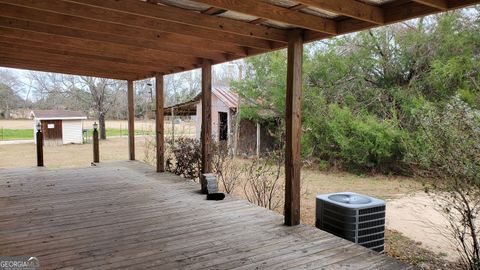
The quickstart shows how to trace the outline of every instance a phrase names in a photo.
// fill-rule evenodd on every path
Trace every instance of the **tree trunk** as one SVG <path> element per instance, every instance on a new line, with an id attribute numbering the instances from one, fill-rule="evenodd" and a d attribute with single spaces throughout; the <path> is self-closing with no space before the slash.
<path id="1" fill-rule="evenodd" d="M 101 112 L 99 114 L 99 120 L 100 138 L 102 140 L 106 140 L 106 136 L 105 119 L 105 114 Z"/>

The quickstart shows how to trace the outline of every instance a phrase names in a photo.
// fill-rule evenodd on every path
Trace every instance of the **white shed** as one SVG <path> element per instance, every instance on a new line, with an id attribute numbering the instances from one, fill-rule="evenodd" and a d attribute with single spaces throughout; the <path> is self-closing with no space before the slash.
<path id="1" fill-rule="evenodd" d="M 87 120 L 87 116 L 82 112 L 77 111 L 55 110 L 33 110 L 31 113 L 31 117 L 33 118 L 34 130 L 35 135 L 37 122 L 40 122 L 42 131 L 43 132 L 45 145 L 79 144 L 83 144 L 83 120 Z M 36 136 L 34 136 L 35 144 L 36 142 Z"/>

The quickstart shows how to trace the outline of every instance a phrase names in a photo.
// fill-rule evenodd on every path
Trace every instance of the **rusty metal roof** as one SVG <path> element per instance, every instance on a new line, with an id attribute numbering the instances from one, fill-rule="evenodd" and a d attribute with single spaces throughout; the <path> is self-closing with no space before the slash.
<path id="1" fill-rule="evenodd" d="M 227 88 L 213 88 L 212 90 L 212 94 L 214 95 L 226 105 L 231 109 L 236 109 L 238 106 L 238 94 Z"/>
<path id="2" fill-rule="evenodd" d="M 165 108 L 165 115 L 170 115 L 172 107 L 174 110 L 176 115 L 196 115 L 196 106 L 201 100 L 201 92 L 195 96 L 195 97 L 188 101 L 176 104 Z M 223 103 L 229 108 L 235 110 L 239 107 L 239 98 L 237 93 L 228 88 L 214 87 L 216 88 L 212 88 L 212 95 L 214 95 Z"/>

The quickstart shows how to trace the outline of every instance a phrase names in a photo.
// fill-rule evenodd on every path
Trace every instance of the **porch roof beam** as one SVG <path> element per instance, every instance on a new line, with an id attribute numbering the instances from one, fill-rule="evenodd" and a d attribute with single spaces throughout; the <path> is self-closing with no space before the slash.
<path id="1" fill-rule="evenodd" d="M 198 13 L 175 7 L 160 5 L 155 5 L 151 4 L 147 5 L 137 0 L 104 0 L 100 1 L 94 0 L 64 0 L 69 2 L 83 4 L 138 15 L 143 17 L 159 19 L 165 22 L 173 22 L 185 25 L 181 30 L 186 26 L 190 26 L 195 28 L 202 28 L 224 33 L 228 33 L 241 36 L 286 43 L 287 39 L 287 30 L 278 29 L 265 26 L 258 26 L 235 20 L 221 17 L 211 16 L 204 12 Z M 178 32 L 182 33 L 183 31 Z"/>
<path id="2" fill-rule="evenodd" d="M 139 74 L 148 74 L 158 72 L 162 72 L 166 70 L 175 70 L 175 67 L 161 66 L 156 68 L 144 66 L 136 64 L 117 62 L 110 60 L 95 58 L 89 59 L 86 55 L 63 52 L 52 50 L 48 50 L 43 51 L 37 50 L 32 50 L 27 46 L 19 45 L 17 46 L 9 44 L 4 44 L 0 42 L 1 55 L 15 58 L 28 60 L 29 59 L 43 61 L 57 61 L 61 63 L 63 62 L 66 66 L 71 65 L 96 66 L 108 69 L 129 72 L 133 72 Z"/>
<path id="3" fill-rule="evenodd" d="M 443 11 L 448 10 L 448 4 L 447 0 L 415 0 L 413 1 L 427 6 L 429 6 Z"/>
<path id="4" fill-rule="evenodd" d="M 138 61 L 154 62 L 159 62 L 166 64 L 182 66 L 187 69 L 196 68 L 199 63 L 199 59 L 195 57 L 166 52 L 145 48 L 136 47 L 127 45 L 114 44 L 107 42 L 103 42 L 99 41 L 82 39 L 39 32 L 34 32 L 17 28 L 12 28 L 2 27 L 2 18 L 0 18 L 0 33 L 1 41 L 14 44 L 27 44 L 31 46 L 49 48 L 53 47 L 66 50 L 70 50 L 76 52 L 81 51 L 88 54 L 114 57 L 126 59 L 134 59 Z"/>
<path id="5" fill-rule="evenodd" d="M 6 53 L 13 52 L 16 54 L 31 54 L 31 52 L 35 51 L 34 57 L 46 57 L 55 56 L 61 57 L 63 56 L 81 60 L 92 61 L 102 64 L 108 67 L 123 67 L 127 68 L 151 71 L 155 71 L 176 70 L 181 71 L 185 68 L 162 63 L 144 62 L 132 59 L 128 59 L 111 57 L 98 54 L 89 54 L 84 51 L 66 50 L 56 47 L 48 47 L 43 45 L 39 45 L 33 42 L 27 43 L 18 43 L 18 40 L 5 38 L 0 39 L 0 48 Z"/>
<path id="6" fill-rule="evenodd" d="M 32 16 L 47 20 L 52 20 L 49 23 L 58 25 L 58 21 L 64 21 L 63 26 L 82 29 L 96 24 L 97 28 L 92 28 L 92 31 L 104 32 L 125 35 L 131 35 L 133 30 L 135 35 L 142 38 L 163 40 L 181 44 L 198 44 L 198 49 L 209 49 L 243 55 L 245 50 L 242 46 L 268 50 L 272 48 L 272 43 L 268 40 L 264 40 L 253 37 L 249 37 L 198 27 L 162 20 L 155 17 L 148 17 L 135 14 L 78 3 L 55 0 L 44 0 L 40 1 L 32 0 L 2 0 L 0 2 L 25 8 L 35 9 L 42 12 L 47 12 L 43 16 L 38 13 Z M 135 0 L 139 4 L 143 5 L 148 8 L 153 5 Z M 206 40 L 216 40 L 215 44 L 210 42 L 208 47 Z M 95 3 L 103 4 L 103 1 L 95 1 Z"/>
<path id="7" fill-rule="evenodd" d="M 296 0 L 296 2 L 301 3 L 305 5 L 310 6 L 331 12 L 337 14 L 346 16 L 360 20 L 369 22 L 380 25 L 384 24 L 384 16 L 382 8 L 362 2 L 354 0 L 344 0 L 340 1 L 336 0 Z"/>
<path id="8" fill-rule="evenodd" d="M 280 22 L 286 23 L 307 29 L 320 32 L 334 35 L 337 34 L 337 28 L 336 23 L 334 20 L 308 14 L 269 4 L 260 1 L 252 0 L 233 1 L 229 0 L 193 0 L 193 1 L 206 4 L 220 8 L 234 11 Z"/>
<path id="9" fill-rule="evenodd" d="M 0 2 L 0 16 L 11 19 L 20 20 L 27 23 L 22 26 L 32 29 L 33 28 L 41 28 L 40 32 L 50 32 L 55 31 L 70 36 L 77 36 L 81 35 L 85 38 L 98 39 L 109 42 L 133 44 L 140 46 L 155 48 L 160 50 L 178 53 L 220 61 L 224 61 L 228 60 L 228 55 L 235 54 L 242 56 L 246 55 L 245 51 L 241 49 L 234 51 L 224 47 L 217 49 L 214 44 L 193 38 L 189 40 L 177 39 L 170 34 L 154 30 L 140 29 L 106 22 L 100 23 L 97 21 L 61 14 L 8 4 L 4 4 Z M 195 51 L 191 48 L 197 44 Z"/>
<path id="10" fill-rule="evenodd" d="M 131 72 L 113 71 L 98 67 L 84 66 L 80 67 L 66 66 L 65 64 L 54 61 L 41 61 L 34 59 L 24 59 L 14 58 L 2 55 L 0 55 L 0 66 L 19 69 L 25 69 L 46 72 L 50 72 L 74 75 L 96 77 L 106 78 L 120 80 L 137 80 L 146 78 L 151 76 L 151 74 L 138 74 Z"/>

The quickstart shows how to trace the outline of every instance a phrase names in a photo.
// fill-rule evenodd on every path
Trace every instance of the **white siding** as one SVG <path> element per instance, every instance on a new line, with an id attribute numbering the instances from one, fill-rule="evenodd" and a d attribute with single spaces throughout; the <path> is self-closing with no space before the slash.
<path id="1" fill-rule="evenodd" d="M 63 120 L 62 123 L 62 128 L 63 144 L 67 144 L 74 143 L 79 144 L 83 143 L 82 137 L 83 127 L 83 121 L 81 120 Z"/>

